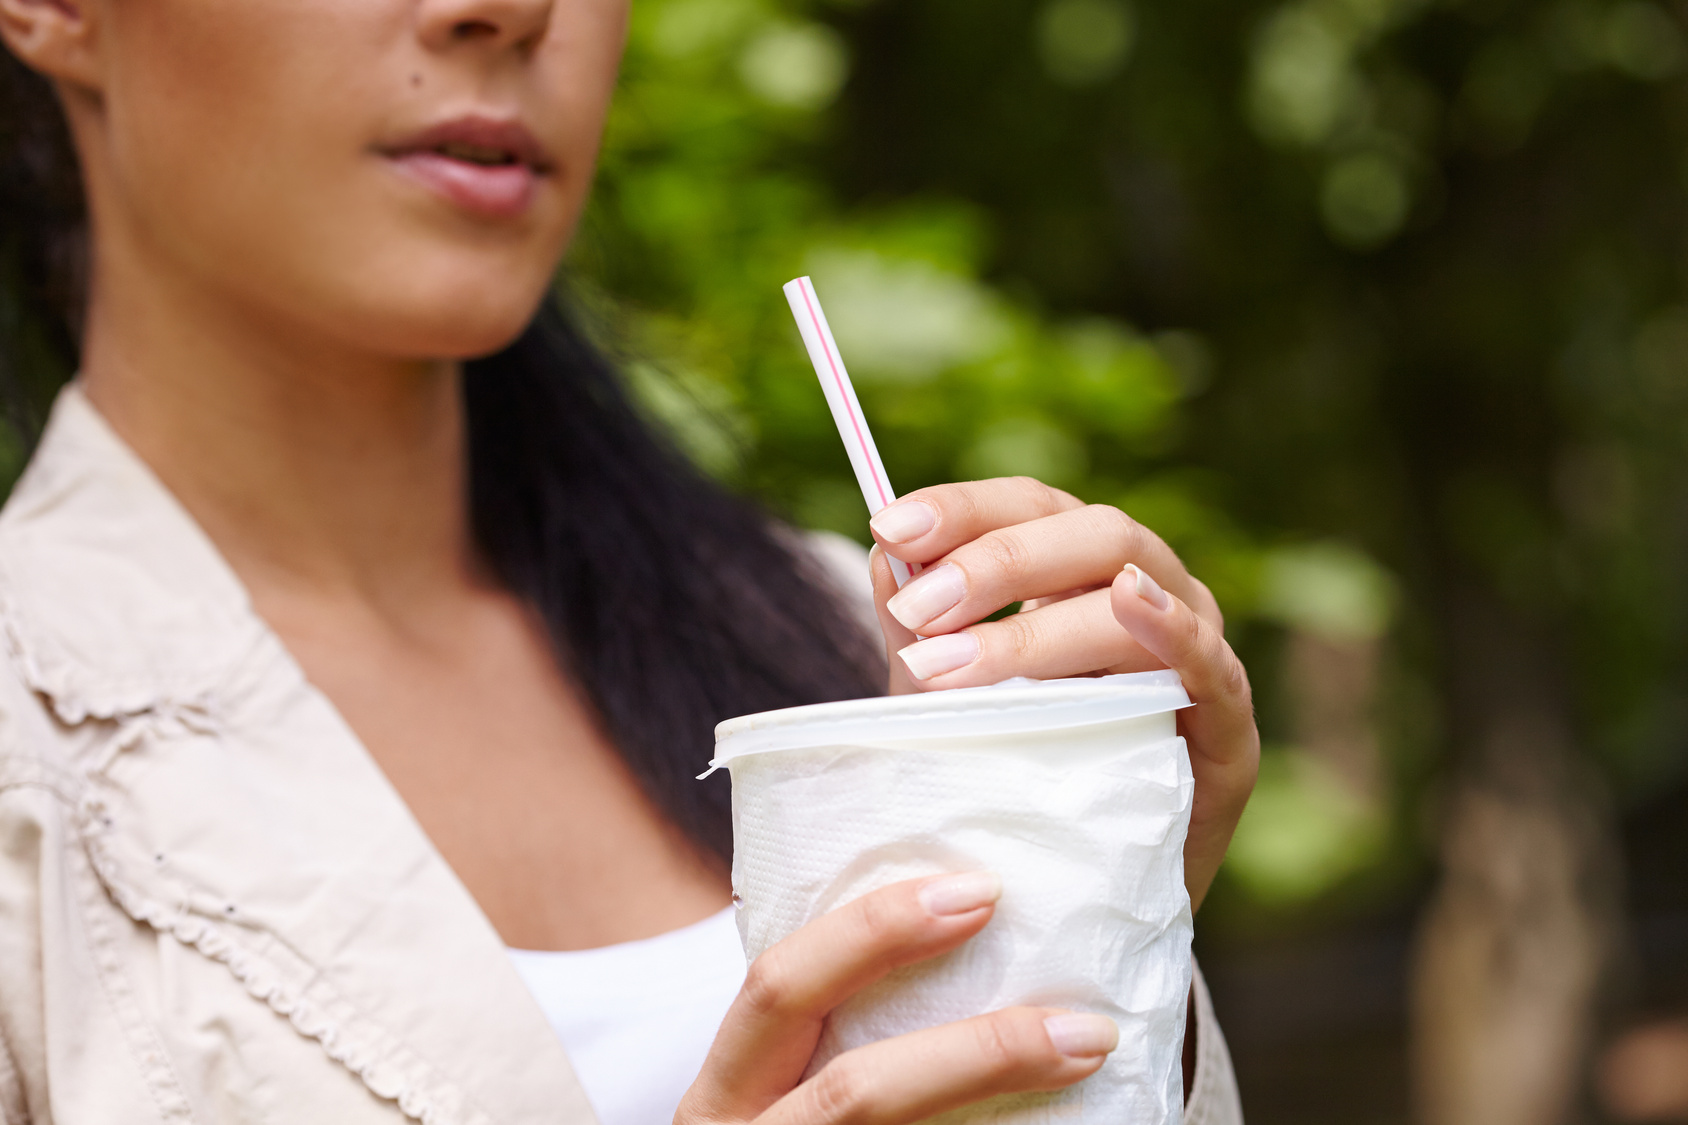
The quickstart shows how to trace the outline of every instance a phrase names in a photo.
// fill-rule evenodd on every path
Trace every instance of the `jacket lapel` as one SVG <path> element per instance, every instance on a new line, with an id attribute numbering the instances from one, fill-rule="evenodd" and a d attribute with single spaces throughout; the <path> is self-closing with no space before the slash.
<path id="1" fill-rule="evenodd" d="M 590 1125 L 593 1116 L 560 1045 L 510 964 L 502 943 L 353 733 L 255 613 L 239 582 L 194 522 L 73 386 L 61 395 L 35 459 L 0 517 L 0 616 L 8 654 L 67 727 L 88 792 L 82 818 L 89 852 L 110 896 L 131 916 L 222 964 L 245 989 L 412 1118 L 441 1125 L 541 1120 Z"/>

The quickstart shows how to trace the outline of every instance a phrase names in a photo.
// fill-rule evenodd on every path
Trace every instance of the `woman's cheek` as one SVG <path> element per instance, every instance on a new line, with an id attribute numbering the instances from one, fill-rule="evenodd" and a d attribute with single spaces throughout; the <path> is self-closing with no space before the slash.
<path id="1" fill-rule="evenodd" d="M 625 16 L 623 0 L 598 0 L 558 11 L 553 36 L 508 85 L 490 82 L 476 57 L 425 50 L 406 17 L 413 0 L 140 0 L 134 5 L 111 4 L 126 66 L 112 97 L 108 144 L 120 189 L 151 249 L 220 298 L 260 307 L 263 314 L 373 350 L 406 355 L 470 356 L 496 350 L 521 330 L 545 292 L 584 204 L 621 47 Z M 517 221 L 488 222 L 460 212 L 397 174 L 375 145 L 398 121 L 410 128 L 490 105 L 515 109 L 558 157 L 558 173 Z"/>

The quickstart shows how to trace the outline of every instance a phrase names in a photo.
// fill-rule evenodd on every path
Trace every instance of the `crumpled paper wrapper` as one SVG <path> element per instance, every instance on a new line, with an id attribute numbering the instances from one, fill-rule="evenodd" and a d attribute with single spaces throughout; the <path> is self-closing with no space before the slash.
<path id="1" fill-rule="evenodd" d="M 732 761 L 735 844 L 733 874 L 740 930 L 750 959 L 813 919 L 873 890 L 898 881 L 947 872 L 990 870 L 1000 874 L 1005 890 L 993 918 L 983 931 L 951 954 L 899 970 L 837 1009 L 831 1016 L 810 1072 L 842 1052 L 874 1041 L 1023 1003 L 1107 1014 L 1119 1024 L 1120 1044 L 1099 1072 L 1066 1091 L 1002 1096 L 936 1118 L 946 1124 L 1078 1122 L 1102 1125 L 1174 1125 L 1182 1120 L 1181 1054 L 1191 971 L 1191 911 L 1183 882 L 1182 853 L 1194 790 L 1185 744 L 1176 736 L 1134 746 L 1104 760 L 1055 769 L 1024 756 L 944 750 L 830 746 L 749 755 Z"/>

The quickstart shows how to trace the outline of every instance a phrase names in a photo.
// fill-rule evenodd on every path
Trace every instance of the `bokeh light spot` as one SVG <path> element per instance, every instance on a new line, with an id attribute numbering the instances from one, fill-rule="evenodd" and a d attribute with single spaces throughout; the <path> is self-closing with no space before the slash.
<path id="1" fill-rule="evenodd" d="M 739 72 L 747 87 L 762 100 L 774 105 L 801 110 L 818 110 L 830 104 L 840 92 L 848 72 L 848 53 L 842 39 L 831 29 L 819 24 L 780 24 L 753 38 L 740 57 Z"/>
<path id="2" fill-rule="evenodd" d="M 1472 61 L 1461 95 L 1461 102 L 1471 124 L 1476 126 L 1486 147 L 1506 151 L 1514 149 L 1527 139 L 1536 117 L 1550 91 L 1550 76 L 1542 53 L 1532 45 L 1512 39 L 1500 39 L 1485 46 Z"/>
<path id="3" fill-rule="evenodd" d="M 1005 330 L 990 296 L 977 282 L 919 259 L 897 260 L 871 251 L 820 251 L 811 256 L 809 270 L 825 300 L 829 320 L 853 373 L 867 381 L 920 382 L 947 368 L 986 355 L 1000 345 Z"/>
<path id="4" fill-rule="evenodd" d="M 1347 875 L 1366 866 L 1376 857 L 1384 838 L 1384 819 L 1349 792 L 1337 775 L 1319 759 L 1295 748 L 1274 748 L 1262 753 L 1258 782 L 1226 857 L 1226 869 L 1259 900 L 1283 904 L 1308 899 L 1326 890 Z"/>
<path id="5" fill-rule="evenodd" d="M 1399 231 L 1409 212 L 1411 198 L 1404 171 L 1398 161 L 1380 153 L 1365 153 L 1343 158 L 1332 165 L 1324 178 L 1320 200 L 1322 214 L 1328 231 L 1339 242 L 1354 249 L 1370 249 L 1387 241 Z"/>
<path id="6" fill-rule="evenodd" d="M 1127 61 L 1136 39 L 1136 23 L 1132 10 L 1117 0 L 1051 0 L 1040 13 L 1038 24 L 1038 47 L 1043 67 L 1052 79 L 1065 85 L 1077 87 L 1096 85 L 1116 75 Z"/>
<path id="7" fill-rule="evenodd" d="M 1088 468 L 1088 458 L 1082 445 L 1065 429 L 1040 417 L 1020 417 L 999 421 L 986 427 L 972 447 L 963 453 L 959 466 L 965 476 L 979 479 L 1020 475 L 1031 476 L 1058 487 L 1080 481 Z"/>
<path id="8" fill-rule="evenodd" d="M 1657 5 L 1639 0 L 1615 6 L 1606 20 L 1606 51 L 1611 64 L 1622 72 L 1643 80 L 1657 81 L 1678 73 L 1688 59 L 1679 25 Z"/>
<path id="9" fill-rule="evenodd" d="M 1388 629 L 1396 596 L 1393 577 L 1366 554 L 1349 545 L 1335 542 L 1280 548 L 1268 554 L 1263 568 L 1259 609 L 1262 616 L 1332 641 L 1378 640 Z"/>
<path id="10" fill-rule="evenodd" d="M 1265 24 L 1255 46 L 1249 106 L 1256 129 L 1266 138 L 1283 143 L 1314 144 L 1324 140 L 1334 129 L 1346 105 L 1354 99 L 1356 82 L 1348 64 L 1349 44 L 1318 13 L 1299 6 L 1283 9 Z"/>
<path id="11" fill-rule="evenodd" d="M 661 56 L 673 59 L 689 58 L 718 50 L 738 40 L 748 28 L 762 18 L 750 0 L 679 0 L 657 10 L 651 33 L 651 44 Z"/>

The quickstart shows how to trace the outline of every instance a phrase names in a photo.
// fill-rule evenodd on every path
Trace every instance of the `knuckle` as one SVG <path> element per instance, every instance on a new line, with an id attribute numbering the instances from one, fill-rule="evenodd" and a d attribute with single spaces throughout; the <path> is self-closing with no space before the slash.
<path id="1" fill-rule="evenodd" d="M 1181 614 L 1182 619 L 1179 628 L 1179 643 L 1183 650 L 1193 656 L 1201 654 L 1203 650 L 1203 623 L 1201 618 L 1192 611 Z"/>
<path id="2" fill-rule="evenodd" d="M 948 518 L 958 521 L 963 528 L 973 526 L 980 517 L 981 509 L 977 488 L 963 484 L 931 485 L 931 499 L 938 511 L 940 525 Z"/>
<path id="3" fill-rule="evenodd" d="M 1128 543 L 1138 532 L 1141 526 L 1130 516 L 1122 510 L 1114 506 L 1098 503 L 1085 506 L 1085 514 L 1096 526 L 1100 533 L 1113 536 Z"/>
<path id="4" fill-rule="evenodd" d="M 1011 483 L 1035 508 L 1048 512 L 1061 511 L 1078 505 L 1078 501 L 1069 494 L 1030 476 L 1017 476 L 1009 479 Z"/>
<path id="5" fill-rule="evenodd" d="M 1036 1020 L 1033 1013 L 1007 1010 L 993 1013 L 974 1023 L 975 1045 L 980 1057 L 991 1072 L 1000 1076 L 1016 1073 L 1042 1060 L 1049 1052 L 1046 1035 L 1029 1025 Z"/>
<path id="6" fill-rule="evenodd" d="M 1119 508 L 1101 504 L 1093 504 L 1086 507 L 1085 514 L 1095 528 L 1098 537 L 1117 544 L 1126 559 L 1137 558 L 1141 552 L 1145 537 L 1150 534 L 1139 522 Z"/>
<path id="7" fill-rule="evenodd" d="M 1006 1021 L 997 1016 L 978 1022 L 975 1031 L 975 1043 L 977 1051 L 990 1071 L 998 1075 L 1018 1069 L 1020 1060 L 1014 1039 L 1004 1026 Z"/>
<path id="8" fill-rule="evenodd" d="M 1236 700 L 1240 709 L 1252 710 L 1252 688 L 1245 668 L 1240 660 L 1232 653 L 1226 652 L 1221 654 L 1225 665 L 1220 684 L 1220 690 L 1225 696 Z"/>
<path id="9" fill-rule="evenodd" d="M 1026 475 L 1017 475 L 1012 477 L 1004 478 L 1007 484 L 1032 498 L 1046 498 L 1052 490 L 1045 484 L 1036 478 Z"/>
<path id="10" fill-rule="evenodd" d="M 698 1094 L 694 1086 L 683 1098 L 676 1111 L 672 1125 L 713 1125 L 725 1119 L 707 1111 L 701 1104 L 705 1099 Z"/>
<path id="11" fill-rule="evenodd" d="M 1219 634 L 1223 635 L 1224 619 L 1222 611 L 1216 598 L 1206 584 L 1192 575 L 1189 580 L 1192 588 L 1189 596 L 1185 600 L 1197 614 L 1211 622 Z"/>
<path id="12" fill-rule="evenodd" d="M 750 965 L 740 992 L 753 1014 L 766 1018 L 789 1015 L 796 1006 L 797 991 L 787 957 L 777 946 L 765 952 Z"/>
<path id="13" fill-rule="evenodd" d="M 834 1125 L 849 1125 L 866 1119 L 870 1099 L 865 1078 L 861 1067 L 854 1065 L 849 1056 L 845 1055 L 828 1064 L 810 1082 L 810 1098 L 818 1120 Z"/>
<path id="14" fill-rule="evenodd" d="M 1000 580 L 1013 584 L 1027 577 L 1033 566 L 1033 552 L 1022 537 L 1009 531 L 995 531 L 977 541 L 975 545 Z"/>
<path id="15" fill-rule="evenodd" d="M 906 906 L 908 895 L 893 893 L 892 887 L 857 899 L 856 910 L 859 925 L 865 930 L 869 940 L 881 942 L 885 939 L 899 937 L 909 929 L 910 913 Z"/>
<path id="16" fill-rule="evenodd" d="M 1040 650 L 1042 633 L 1034 615 L 1015 614 L 1003 619 L 1000 623 L 1005 627 L 1002 634 L 1005 642 L 1005 656 L 1016 662 L 1030 661 Z"/>

